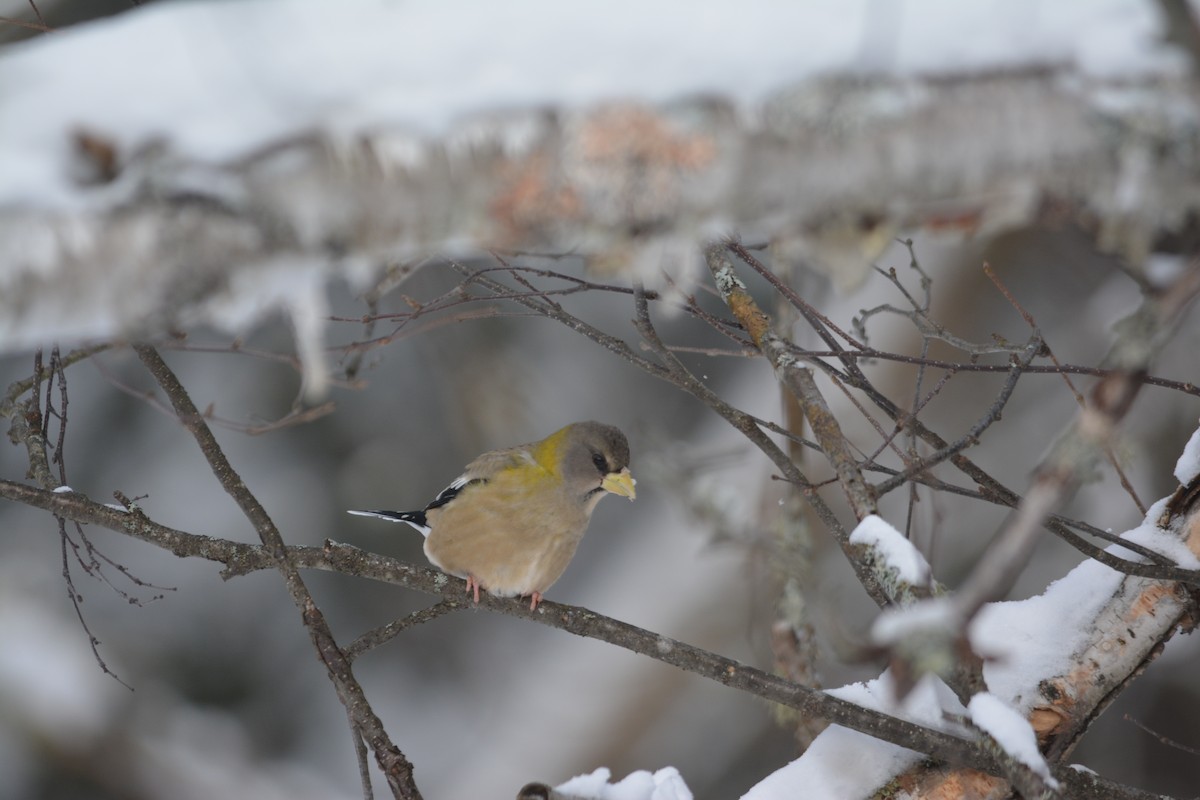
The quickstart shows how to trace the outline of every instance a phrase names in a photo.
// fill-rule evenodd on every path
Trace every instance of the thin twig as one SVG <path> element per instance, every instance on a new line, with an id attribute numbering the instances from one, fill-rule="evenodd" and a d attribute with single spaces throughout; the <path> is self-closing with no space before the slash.
<path id="1" fill-rule="evenodd" d="M 457 606 L 440 602 L 432 606 L 413 612 L 406 616 L 380 626 L 360 636 L 344 649 L 347 658 L 352 661 L 372 649 L 392 639 L 406 629 L 429 622 L 452 611 L 459 610 Z"/>
<path id="2" fill-rule="evenodd" d="M 958 440 L 908 465 L 904 471 L 875 486 L 876 495 L 881 496 L 910 480 L 912 476 L 925 471 L 949 459 L 963 450 L 978 443 L 984 431 L 999 419 L 1003 410 L 1015 389 L 1018 380 L 1029 362 L 1040 353 L 1042 341 L 1036 336 L 1026 345 L 1020 356 L 1014 359 L 1007 379 L 987 412 L 968 429 L 967 433 Z"/>
<path id="3" fill-rule="evenodd" d="M 1009 363 L 995 364 L 928 358 L 867 348 L 861 351 L 833 350 L 824 351 L 794 348 L 795 355 L 812 361 L 833 357 L 849 362 L 877 360 L 933 367 L 959 372 L 1001 373 L 1009 371 Z M 1030 365 L 1024 372 L 1030 375 L 1048 374 L 1053 375 L 1069 374 L 1103 378 L 1113 374 L 1113 370 L 1099 367 L 1063 364 L 1059 365 Z M 1147 385 L 1176 391 L 1200 398 L 1200 386 L 1191 382 L 1174 380 L 1148 374 L 1143 381 Z"/>
<path id="4" fill-rule="evenodd" d="M 1020 314 L 1036 335 L 1040 336 L 1040 331 L 1033 316 L 1023 307 L 991 268 L 990 264 L 984 262 L 983 269 L 986 275 L 1001 293 Z M 1138 495 L 1116 457 L 1110 444 L 1105 444 L 1103 449 L 1106 458 L 1113 468 L 1123 488 L 1133 501 L 1142 516 L 1146 514 L 1147 508 Z M 1065 372 L 1059 373 L 1080 408 L 1086 407 L 1086 400 Z M 1061 370 L 1061 365 L 1047 342 L 1044 346 L 1045 355 Z"/>
<path id="5" fill-rule="evenodd" d="M 0 15 L 0 24 L 5 24 L 37 31 L 43 33 L 55 33 L 56 29 L 50 27 L 44 24 L 31 22 Z"/>
<path id="6" fill-rule="evenodd" d="M 93 634 L 82 610 L 82 596 L 76 589 L 70 567 L 70 560 L 68 554 L 68 545 L 75 547 L 66 530 L 66 519 L 62 517 L 56 517 L 61 547 L 61 555 L 62 575 L 68 595 L 80 625 L 87 636 L 89 646 L 95 660 L 103 673 L 107 675 L 129 691 L 133 691 L 133 687 L 111 669 L 99 651 L 100 640 Z"/>
<path id="7" fill-rule="evenodd" d="M 1200 749 L 1188 746 L 1178 742 L 1150 728 L 1140 721 L 1127 713 L 1123 715 L 1123 719 L 1133 724 L 1166 746 L 1176 749 L 1194 756 L 1200 756 Z"/>

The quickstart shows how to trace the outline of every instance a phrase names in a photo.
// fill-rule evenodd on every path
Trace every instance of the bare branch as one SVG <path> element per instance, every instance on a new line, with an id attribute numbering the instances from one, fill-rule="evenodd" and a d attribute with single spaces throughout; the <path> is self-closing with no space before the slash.
<path id="1" fill-rule="evenodd" d="M 979 438 L 985 430 L 1000 418 L 1003 409 L 1012 395 L 1018 381 L 1028 363 L 1041 352 L 1042 344 L 1040 337 L 1036 336 L 1024 347 L 1019 356 L 1013 356 L 1013 362 L 1008 377 L 988 411 L 957 441 L 937 450 L 925 457 L 908 465 L 906 469 L 874 487 L 876 494 L 881 496 L 910 480 L 914 476 L 926 471 L 979 442 Z"/>
<path id="2" fill-rule="evenodd" d="M 1118 461 L 1110 445 L 1106 443 L 1103 448 L 1105 456 L 1116 473 L 1123 488 L 1133 501 L 1140 513 L 1144 516 L 1147 510 Z M 983 268 L 986 275 L 1035 332 L 1040 336 L 1039 330 L 1034 318 L 1017 300 L 991 268 L 985 261 Z M 1060 375 L 1080 408 L 1086 408 L 1086 401 L 1083 396 L 1076 388 L 1068 375 L 1064 372 Z M 1058 367 L 1062 366 L 1048 344 L 1044 344 L 1045 355 Z"/>
<path id="3" fill-rule="evenodd" d="M 177 377 L 153 347 L 135 344 L 134 349 L 167 396 L 183 424 L 193 436 L 223 488 L 237 503 L 254 527 L 276 567 L 282 574 L 293 601 L 301 611 L 306 626 L 342 702 L 354 723 L 355 729 L 372 747 L 378 764 L 395 796 L 414 800 L 421 797 L 414 781 L 412 764 L 391 741 L 352 673 L 350 661 L 338 646 L 324 617 L 313 600 L 289 555 L 281 535 L 267 513 L 233 468 Z"/>
<path id="4" fill-rule="evenodd" d="M 424 624 L 460 608 L 455 605 L 440 602 L 432 606 L 414 612 L 407 616 L 388 623 L 360 636 L 344 649 L 347 659 L 353 661 L 363 654 L 391 640 L 405 630 L 420 624 Z"/>

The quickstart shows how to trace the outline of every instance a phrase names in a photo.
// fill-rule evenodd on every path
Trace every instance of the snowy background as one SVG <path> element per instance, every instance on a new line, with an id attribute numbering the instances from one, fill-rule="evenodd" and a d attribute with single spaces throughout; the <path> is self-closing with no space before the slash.
<path id="1" fill-rule="evenodd" d="M 1080 81 L 1184 80 L 1188 61 L 1164 41 L 1157 5 L 1147 2 L 862 2 L 829 4 L 553 3 L 157 3 L 78 26 L 100 3 L 37 3 L 54 34 L 0 24 L 0 295 L 0 386 L 31 373 L 31 348 L 185 324 L 193 345 L 225 346 L 239 332 L 249 347 L 307 355 L 309 371 L 322 365 L 321 344 L 352 341 L 362 326 L 325 320 L 364 314 L 360 293 L 375 274 L 374 250 L 342 261 L 258 264 L 234 297 L 203 293 L 182 319 L 160 320 L 144 272 L 119 273 L 127 252 L 83 262 L 108 294 L 72 289 L 61 272 L 146 185 L 144 174 L 97 183 L 80 181 L 73 132 L 93 131 L 124 156 L 161 150 L 165 183 L 230 199 L 221 171 L 277 142 L 317 131 L 334 143 L 384 131 L 400 164 L 480 113 L 579 108 L 614 97 L 660 103 L 704 93 L 726 98 L 748 119 L 774 91 L 831 75 L 966 75 L 1068 64 Z M 419 506 L 482 450 L 537 438 L 567 421 L 596 418 L 622 426 L 633 443 L 638 502 L 602 504 L 574 563 L 550 595 L 752 664 L 769 667 L 766 625 L 774 599 L 765 579 L 759 527 L 730 542 L 696 521 L 677 489 L 679 474 L 757 520 L 771 468 L 695 401 L 543 320 L 499 318 L 441 327 L 371 354 L 364 387 L 327 386 L 337 411 L 311 424 L 255 437 L 219 430 L 222 445 L 293 545 L 334 539 L 421 563 L 420 537 L 344 515 L 345 508 Z M 105 553 L 154 585 L 174 587 L 162 599 L 135 607 L 104 585 L 77 576 L 85 614 L 107 662 L 132 692 L 98 670 L 63 586 L 60 544 L 51 518 L 4 502 L 0 523 L 0 798 L 329 798 L 361 796 L 345 718 L 274 573 L 221 581 L 213 564 L 184 562 L 106 531 L 92 534 Z M 737 797 L 795 757 L 793 740 L 760 702 L 625 652 L 503 617 L 477 613 L 445 616 L 364 657 L 355 669 L 427 798 L 508 797 L 533 779 L 555 784 L 606 766 L 616 781 L 632 771 L 675 767 L 697 799 Z M 987 259 L 1035 316 L 1060 360 L 1095 364 L 1111 342 L 1111 325 L 1139 303 L 1137 288 L 1080 228 L 1029 224 L 963 240 L 912 230 L 935 283 L 935 317 L 965 338 L 1026 337 L 1024 323 L 977 272 Z M 151 387 L 133 354 L 119 350 L 72 369 L 67 468 L 72 487 L 102 501 L 116 489 L 137 497 L 155 520 L 187 531 L 254 540 L 179 425 L 125 390 Z M 1114 779 L 1177 795 L 1195 788 L 1196 763 L 1122 720 L 1125 713 L 1185 745 L 1200 746 L 1200 692 L 1194 679 L 1198 643 L 1181 638 L 1108 711 L 1073 757 Z M 167 352 L 198 406 L 231 420 L 278 419 L 301 391 L 296 369 L 245 355 Z M 1195 398 L 1147 388 L 1125 426 L 1121 446 L 1140 494 L 1151 501 L 1175 490 L 1174 467 L 1200 416 Z M 1075 407 L 1056 377 L 1023 380 L 998 434 L 976 456 L 995 475 L 1018 489 Z M 919 541 L 938 578 L 953 586 L 1005 515 L 945 497 L 919 510 Z M 425 596 L 320 574 L 309 579 L 336 632 L 345 639 L 430 603 Z M 779 418 L 778 387 L 759 361 L 687 358 L 729 401 L 764 417 Z M 850 638 L 863 639 L 874 612 L 837 552 L 828 552 L 816 587 Z M 1120 531 L 1142 519 L 1107 476 L 1083 489 L 1065 513 Z M 896 296 L 878 277 L 841 292 L 814 276 L 805 288 L 835 322 Z M 1029 598 L 1078 564 L 1076 552 L 1047 540 L 1012 594 Z M 1156 374 L 1196 382 L 1200 327 L 1192 314 L 1158 359 Z M 947 431 L 968 427 L 995 386 L 984 379 L 947 393 L 935 414 Z M 632 305 L 622 298 L 581 298 L 569 307 L 601 327 L 628 335 Z M 831 656 L 821 666 L 824 686 L 878 678 L 881 664 L 844 665 Z M 436 265 L 404 282 L 405 295 L 428 299 L 453 283 Z M 0 448 L 0 477 L 20 481 L 26 468 L 17 448 Z M 471 236 L 451 230 L 431 252 L 471 252 Z M 662 323 L 668 341 L 691 341 L 697 330 L 678 318 Z M 0 17 L 37 22 L 27 3 L 0 3 Z M 892 245 L 874 261 L 903 270 L 908 254 Z M 299 193 L 297 216 L 327 214 L 327 207 Z M 885 502 L 882 516 L 902 528 L 904 505 Z M 906 387 L 907 372 L 883 365 L 884 379 Z M 1156 255 L 1146 265 L 1167 274 L 1176 262 Z M 903 331 L 889 326 L 876 341 L 902 341 Z M 519 151 L 521 127 L 500 130 Z M 402 299 L 388 295 L 381 310 L 404 310 Z M 160 594 L 113 580 L 139 598 Z M 697 228 L 723 231 L 716 217 Z"/>

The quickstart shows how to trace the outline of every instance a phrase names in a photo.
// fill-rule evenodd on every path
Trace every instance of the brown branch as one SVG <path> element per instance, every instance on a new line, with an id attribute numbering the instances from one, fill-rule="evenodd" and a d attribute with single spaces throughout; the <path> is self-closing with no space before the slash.
<path id="1" fill-rule="evenodd" d="M 48 27 L 44 24 L 30 22 L 5 16 L 0 16 L 0 24 L 6 24 L 29 29 L 43 33 L 56 33 L 56 29 Z"/>
<path id="2" fill-rule="evenodd" d="M 1120 535 L 1100 529 L 1088 523 L 1051 513 L 1046 522 L 1047 529 L 1087 557 L 1126 575 L 1144 577 L 1196 586 L 1200 586 L 1200 571 L 1180 567 L 1162 554 L 1124 538 Z M 998 495 L 994 492 L 971 489 L 942 481 L 927 475 L 916 475 L 912 480 L 938 492 L 945 492 L 1010 508 L 1016 507 L 1020 500 L 1019 496 Z M 1144 563 L 1124 559 L 1090 543 L 1072 529 L 1127 549 L 1146 559 Z M 898 471 L 875 465 L 871 469 L 894 475 Z"/>
<path id="3" fill-rule="evenodd" d="M 1127 713 L 1122 716 L 1124 721 L 1128 721 L 1149 735 L 1156 739 L 1162 744 L 1168 747 L 1176 749 L 1194 756 L 1200 756 L 1200 748 L 1190 747 L 1174 740 L 1150 728 L 1137 719 Z"/>
<path id="4" fill-rule="evenodd" d="M 974 357 L 994 353 L 1018 353 L 1021 348 L 999 340 L 989 344 L 973 343 L 951 333 L 929 316 L 930 305 L 928 294 L 929 277 L 925 274 L 914 257 L 911 265 L 920 273 L 927 292 L 927 301 L 922 305 L 913 298 L 899 278 L 894 267 L 886 271 L 876 267 L 876 272 L 888 279 L 909 302 L 913 310 L 907 311 L 888 304 L 883 304 L 870 309 L 863 310 L 855 321 L 855 328 L 866 338 L 866 322 L 871 316 L 882 313 L 889 313 L 908 318 L 926 341 L 933 339 L 943 341 L 955 348 Z"/>
<path id="5" fill-rule="evenodd" d="M 347 659 L 354 660 L 364 653 L 381 645 L 394 638 L 406 629 L 429 622 L 452 611 L 458 610 L 458 606 L 444 602 L 440 602 L 432 606 L 413 612 L 407 616 L 382 625 L 360 636 L 344 649 Z"/>
<path id="6" fill-rule="evenodd" d="M 515 293 L 479 270 L 473 270 L 457 262 L 451 262 L 451 267 L 462 275 L 511 301 L 522 305 L 543 316 L 556 321 L 584 336 L 651 375 L 662 378 L 667 377 L 667 369 L 639 355 L 622 340 L 602 331 L 541 298 L 524 293 Z"/>
<path id="7" fill-rule="evenodd" d="M 864 349 L 865 345 L 845 332 L 803 298 L 749 252 L 740 241 L 732 240 L 725 243 L 725 247 L 753 269 L 762 277 L 805 318 L 822 339 L 834 349 L 843 349 L 830 332 L 835 333 L 856 349 Z"/>
<path id="8" fill-rule="evenodd" d="M 297 606 L 339 698 L 354 721 L 354 735 L 361 735 L 370 745 L 389 786 L 396 797 L 417 800 L 421 795 L 414 782 L 412 764 L 392 742 L 352 673 L 350 661 L 339 647 L 326 621 L 300 576 L 297 565 L 290 559 L 283 538 L 266 511 L 233 468 L 179 380 L 154 348 L 146 345 L 134 345 L 135 351 L 169 399 L 181 422 L 192 435 L 221 485 L 239 506 L 258 534 L 275 567 L 282 574 L 289 593 Z"/>

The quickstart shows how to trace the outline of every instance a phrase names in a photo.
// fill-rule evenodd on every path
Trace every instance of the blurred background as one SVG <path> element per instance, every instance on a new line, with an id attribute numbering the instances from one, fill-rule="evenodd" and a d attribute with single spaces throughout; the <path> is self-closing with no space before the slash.
<path id="1" fill-rule="evenodd" d="M 345 515 L 346 508 L 419 508 L 483 450 L 534 440 L 569 422 L 593 418 L 620 426 L 631 438 L 638 500 L 601 503 L 575 561 L 549 595 L 751 664 L 771 668 L 769 629 L 780 599 L 773 533 L 784 491 L 766 460 L 702 404 L 551 321 L 513 313 L 439 325 L 367 353 L 359 386 L 333 385 L 334 411 L 311 423 L 256 435 L 218 428 L 220 443 L 292 545 L 319 545 L 327 538 L 423 564 L 420 536 L 404 527 Z M 64 556 L 54 519 L 43 513 L 5 502 L 0 505 L 0 800 L 191 798 L 352 798 L 361 796 L 347 722 L 277 574 L 268 571 L 223 581 L 215 564 L 183 560 L 106 530 L 87 531 L 97 548 L 150 588 L 105 567 L 111 586 L 82 574 L 68 557 L 86 623 L 116 681 L 97 665 L 63 583 Z M 479 611 L 453 614 L 414 629 L 358 660 L 355 671 L 395 742 L 416 766 L 416 780 L 427 798 L 511 797 L 526 781 L 560 782 L 604 765 L 618 778 L 633 770 L 677 766 L 699 800 L 736 797 L 796 755 L 794 734 L 760 701 L 606 645 Z M 915 251 L 933 278 L 933 317 L 966 340 L 1025 340 L 1028 326 L 979 270 L 987 260 L 1034 318 L 1061 362 L 1094 366 L 1109 348 L 1113 325 L 1141 303 L 1137 284 L 1084 226 L 1040 220 L 963 241 L 918 232 Z M 140 395 L 154 386 L 132 352 L 118 348 L 68 370 L 70 411 L 65 457 L 70 486 L 100 501 L 124 491 L 158 522 L 187 531 L 253 542 L 257 538 L 178 423 Z M 1197 638 L 1181 637 L 1104 713 L 1073 758 L 1115 780 L 1177 796 L 1196 791 L 1197 757 L 1170 747 L 1124 720 L 1126 714 L 1183 745 L 1200 747 L 1200 687 L 1194 679 Z M 164 354 L 200 406 L 233 423 L 253 425 L 287 415 L 301 390 L 294 368 L 248 352 L 292 353 L 294 330 L 281 317 L 256 327 L 238 352 L 195 352 L 185 348 L 229 348 L 229 336 L 201 327 Z M 805 594 L 820 633 L 819 681 L 826 688 L 877 675 L 882 664 L 852 657 L 875 611 L 835 547 L 817 530 L 815 564 Z M 1026 376 L 1004 414 L 970 456 L 1019 492 L 1049 445 L 1077 411 L 1074 399 L 1058 376 Z M 1196 397 L 1147 387 L 1124 424 L 1119 451 L 1136 489 L 1147 503 L 1173 492 L 1172 468 L 1200 416 Z M 921 494 L 911 529 L 943 583 L 954 587 L 1007 517 L 1002 510 L 947 495 Z M 435 601 L 414 592 L 316 572 L 305 576 L 341 642 Z M 750 413 L 781 421 L 780 389 L 762 360 L 683 351 L 680 358 L 720 396 Z M 862 308 L 904 301 L 879 274 L 838 289 L 826 274 L 796 270 L 796 289 L 845 330 Z M 922 415 L 947 440 L 963 434 L 992 402 L 1002 377 L 959 375 Z M 1141 516 L 1108 470 L 1082 489 L 1064 513 L 1117 532 L 1136 525 Z M 563 300 L 568 310 L 613 335 L 636 342 L 628 296 L 586 293 Z M 1193 310 L 1157 359 L 1154 374 L 1196 383 L 1200 325 Z M 1076 551 L 1047 537 L 1010 596 L 1029 597 L 1079 562 Z M 695 319 L 655 311 L 661 334 L 669 344 L 703 348 L 725 344 Z M 879 316 L 869 326 L 874 346 L 913 354 L 921 340 L 906 320 Z M 51 28 L 126 9 L 123 3 L 37 3 Z M 451 270 L 435 261 L 402 284 L 404 296 L 427 301 L 455 284 Z M 870 452 L 879 438 L 836 389 L 821 383 L 848 433 Z M 907 405 L 914 388 L 913 367 L 880 362 L 870 372 L 895 400 Z M 337 279 L 329 285 L 330 314 L 356 320 L 368 310 L 359 293 Z M 905 248 L 892 244 L 873 259 L 920 292 Z M 0 387 L 31 374 L 31 353 L 0 358 Z M 0 447 L 0 477 L 21 481 L 27 467 L 21 449 Z M 884 498 L 882 514 L 901 529 L 909 512 L 904 492 Z M 362 325 L 342 321 L 328 331 L 331 346 L 361 338 Z M 1180 259 L 1155 255 L 1147 273 L 1170 276 Z M 6 2 L 1 15 L 32 21 L 27 5 Z M 395 291 L 382 299 L 380 313 L 410 308 Z M 583 275 L 583 260 L 563 259 L 552 268 Z M 762 283 L 750 282 L 765 308 L 778 301 Z M 31 29 L 6 23 L 0 37 L 16 39 Z M 796 327 L 796 342 L 815 346 L 811 331 Z"/>

